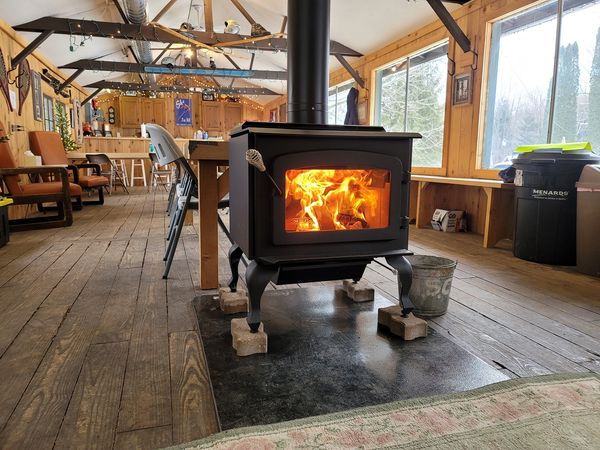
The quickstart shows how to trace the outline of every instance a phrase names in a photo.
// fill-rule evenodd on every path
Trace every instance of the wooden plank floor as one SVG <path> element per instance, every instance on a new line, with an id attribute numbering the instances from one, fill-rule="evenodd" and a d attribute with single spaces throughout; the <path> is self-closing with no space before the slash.
<path id="1" fill-rule="evenodd" d="M 102 207 L 91 206 L 76 214 L 73 227 L 12 234 L 10 244 L 0 251 L 0 449 L 100 448 L 105 449 L 158 448 L 203 437 L 219 430 L 203 350 L 190 300 L 197 294 L 198 266 L 197 227 L 186 227 L 168 281 L 162 280 L 166 194 L 136 190 L 130 195 L 112 195 Z M 565 269 L 532 264 L 513 258 L 508 250 L 483 250 L 480 237 L 469 235 L 449 235 L 429 230 L 411 230 L 411 249 L 416 252 L 451 257 L 459 261 L 447 315 L 430 321 L 431 327 L 512 377 L 558 372 L 600 371 L 600 281 Z M 386 267 L 371 263 L 365 275 L 382 294 L 394 300 L 397 296 L 395 277 Z M 222 232 L 220 238 L 221 281 L 228 280 L 226 253 L 230 245 Z M 269 286 L 276 290 L 286 286 Z"/>

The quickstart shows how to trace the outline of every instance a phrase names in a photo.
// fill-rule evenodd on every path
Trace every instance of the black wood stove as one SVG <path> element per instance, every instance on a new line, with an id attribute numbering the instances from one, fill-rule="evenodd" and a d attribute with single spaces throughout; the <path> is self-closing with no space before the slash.
<path id="1" fill-rule="evenodd" d="M 238 267 L 242 252 L 251 261 L 246 272 L 250 308 L 247 320 L 252 331 L 256 332 L 260 324 L 260 299 L 269 281 L 282 284 L 345 279 L 360 280 L 368 263 L 376 257 L 383 257 L 398 272 L 399 296 L 406 315 L 413 307 L 407 295 L 411 285 L 412 268 L 404 256 L 408 255 L 408 217 L 412 140 L 421 135 L 408 133 L 388 133 L 380 127 L 343 126 L 325 125 L 327 113 L 329 19 L 329 0 L 288 0 L 288 13 L 288 124 L 248 122 L 232 132 L 230 144 L 230 226 L 233 245 L 228 253 L 233 277 L 228 287 L 235 291 L 238 280 Z"/>

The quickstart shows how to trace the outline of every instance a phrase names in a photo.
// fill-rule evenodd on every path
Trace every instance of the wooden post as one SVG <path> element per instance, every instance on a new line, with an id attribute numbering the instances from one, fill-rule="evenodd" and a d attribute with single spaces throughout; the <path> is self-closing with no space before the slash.
<path id="1" fill-rule="evenodd" d="M 198 166 L 198 180 L 199 190 L 198 194 L 199 204 L 198 208 L 200 224 L 199 228 L 200 284 L 200 289 L 216 289 L 218 286 L 218 227 L 217 218 L 218 196 L 217 169 L 218 161 L 200 160 Z"/>

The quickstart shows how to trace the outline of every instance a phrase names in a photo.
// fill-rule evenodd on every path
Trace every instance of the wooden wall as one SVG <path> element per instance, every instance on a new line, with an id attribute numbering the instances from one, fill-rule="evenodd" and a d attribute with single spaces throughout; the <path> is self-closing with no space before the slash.
<path id="1" fill-rule="evenodd" d="M 18 106 L 14 111 L 10 112 L 6 99 L 0 93 L 0 120 L 9 132 L 11 124 L 24 126 L 24 131 L 16 132 L 10 136 L 9 144 L 18 164 L 23 164 L 23 153 L 29 149 L 28 131 L 43 130 L 44 125 L 43 121 L 35 121 L 33 114 L 33 103 L 31 89 L 24 105 L 21 116 L 18 115 Z M 10 59 L 18 54 L 28 43 L 10 27 L 7 23 L 0 19 L 0 44 L 4 57 L 4 61 L 8 70 L 10 67 Z M 39 72 L 44 68 L 49 69 L 55 77 L 64 80 L 67 76 L 60 71 L 43 56 L 38 52 L 33 52 L 27 59 L 32 70 Z M 73 100 L 78 99 L 82 101 L 87 97 L 86 92 L 78 84 L 73 84 L 71 89 L 72 99 L 67 99 L 55 94 L 52 88 L 42 80 L 42 93 L 68 105 L 72 105 Z M 18 216 L 24 214 L 24 208 L 18 207 L 9 208 L 11 216 Z M 17 72 L 16 70 L 9 74 L 9 79 L 13 81 Z M 16 85 L 11 85 L 10 89 L 17 93 Z"/>
<path id="2" fill-rule="evenodd" d="M 202 105 L 201 94 L 192 94 L 188 95 L 167 93 L 162 95 L 165 101 L 165 116 L 166 120 L 165 127 L 175 138 L 192 139 L 194 131 L 203 128 Z M 123 136 L 133 136 L 138 129 L 123 129 L 120 125 L 120 117 L 119 98 L 117 93 L 111 93 L 101 94 L 98 98 L 99 102 L 99 106 L 103 111 L 106 118 L 107 111 L 110 106 L 114 107 L 116 111 L 116 124 L 110 126 L 114 137 L 118 131 Z M 192 109 L 192 126 L 175 126 L 175 114 L 174 99 L 177 98 L 187 98 L 191 99 Z M 263 112 L 263 108 L 260 104 L 244 98 L 242 103 L 243 117 L 249 120 L 254 118 L 262 120 Z"/>
<path id="3" fill-rule="evenodd" d="M 486 44 L 490 30 L 489 22 L 538 2 L 534 0 L 472 0 L 470 3 L 456 10 L 453 14 L 459 25 L 471 40 L 478 57 L 469 52 L 465 54 L 452 38 L 449 39 L 449 57 L 455 61 L 455 73 L 460 74 L 474 68 L 473 102 L 469 105 L 459 106 L 451 106 L 452 76 L 448 75 L 448 83 L 444 137 L 444 147 L 443 168 L 413 168 L 414 173 L 467 178 L 497 178 L 497 171 L 483 170 L 478 167 L 480 146 L 480 118 L 484 117 L 482 94 L 485 90 L 485 83 L 487 64 L 487 51 Z M 367 89 L 360 89 L 359 101 L 366 102 L 368 119 L 371 124 L 374 120 L 373 109 L 375 86 L 375 69 L 428 47 L 449 37 L 448 33 L 440 21 L 435 21 L 412 33 L 362 58 L 351 60 L 352 65 L 366 82 Z M 346 70 L 341 68 L 330 74 L 330 85 L 333 86 L 352 79 Z M 287 100 L 283 97 L 265 105 L 264 120 L 269 120 L 269 110 L 278 109 Z"/>

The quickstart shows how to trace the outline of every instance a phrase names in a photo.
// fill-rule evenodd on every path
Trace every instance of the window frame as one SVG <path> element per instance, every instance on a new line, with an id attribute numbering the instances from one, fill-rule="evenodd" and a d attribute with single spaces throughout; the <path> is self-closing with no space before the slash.
<path id="1" fill-rule="evenodd" d="M 520 7 L 507 10 L 503 13 L 489 19 L 485 23 L 484 48 L 485 50 L 483 58 L 481 80 L 481 86 L 479 98 L 479 107 L 477 123 L 477 134 L 475 166 L 473 169 L 473 175 L 478 178 L 489 178 L 498 179 L 498 169 L 491 169 L 483 167 L 484 156 L 485 150 L 484 146 L 485 140 L 485 129 L 488 104 L 488 90 L 490 71 L 492 48 L 492 40 L 493 28 L 496 23 L 529 10 L 540 6 L 553 0 L 540 0 L 533 1 Z M 559 56 L 560 40 L 553 42 L 555 58 L 555 66 L 553 76 L 553 80 L 556 76 L 556 68 Z M 552 123 L 548 122 L 548 134 L 550 134 L 553 127 Z M 558 0 L 561 16 L 564 13 L 563 8 L 560 4 L 562 0 Z M 558 26 L 561 27 L 561 23 L 562 17 L 558 19 Z M 556 31 L 560 38 L 560 29 Z M 552 97 L 556 96 L 555 90 Z"/>
<path id="2" fill-rule="evenodd" d="M 43 94 L 43 109 L 44 131 L 56 131 L 56 124 L 54 108 L 55 108 L 55 101 L 53 97 L 47 94 Z M 48 101 L 52 105 L 50 110 L 51 112 L 51 118 L 47 117 L 47 113 L 46 108 Z M 47 129 L 47 124 L 52 123 L 52 129 Z"/>
<path id="3" fill-rule="evenodd" d="M 410 59 L 420 54 L 428 51 L 444 44 L 448 44 L 448 56 L 453 59 L 451 54 L 454 50 L 452 42 L 448 36 L 444 34 L 444 37 L 436 40 L 427 45 L 406 53 L 372 69 L 370 86 L 372 94 L 370 105 L 372 113 L 370 115 L 370 124 L 378 126 L 376 121 L 378 102 L 378 72 L 398 64 L 406 60 L 410 72 Z M 447 176 L 448 170 L 449 140 L 449 136 L 452 108 L 451 102 L 452 84 L 452 77 L 447 69 L 446 74 L 446 95 L 444 111 L 444 122 L 442 146 L 442 160 L 441 167 L 412 166 L 411 171 L 413 174 L 424 175 Z"/>
<path id="4" fill-rule="evenodd" d="M 334 89 L 335 89 L 336 101 L 336 110 L 335 114 L 337 118 L 337 97 L 339 92 L 339 88 L 343 86 L 348 85 L 350 86 L 350 88 L 354 85 L 355 81 L 355 80 L 351 78 L 344 81 L 343 81 L 331 86 L 329 86 L 328 91 L 328 97 L 329 99 L 330 92 Z M 329 104 L 328 106 L 328 115 L 329 113 Z M 338 125 L 343 125 L 343 123 L 339 124 L 335 124 Z"/>

